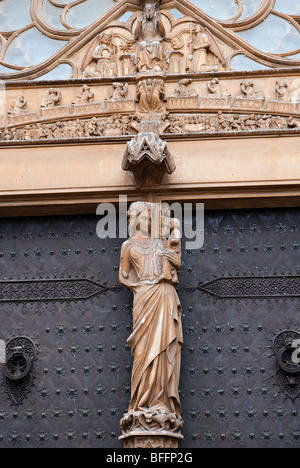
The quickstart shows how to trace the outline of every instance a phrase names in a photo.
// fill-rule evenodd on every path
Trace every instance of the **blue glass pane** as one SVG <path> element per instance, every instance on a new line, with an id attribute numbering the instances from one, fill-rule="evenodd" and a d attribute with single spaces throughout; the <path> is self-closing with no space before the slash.
<path id="1" fill-rule="evenodd" d="M 266 66 L 257 62 L 242 54 L 240 54 L 234 56 L 231 61 L 231 66 L 233 70 L 238 71 L 244 71 L 263 70 L 268 69 L 270 68 Z"/>
<path id="2" fill-rule="evenodd" d="M 274 9 L 280 12 L 292 15 L 300 15 L 300 1 L 298 0 L 276 0 L 276 3 Z"/>
<path id="3" fill-rule="evenodd" d="M 2 65 L 0 65 L 0 74 L 7 74 L 16 73 L 17 71 L 18 70 L 12 69 L 11 69 Z"/>
<path id="4" fill-rule="evenodd" d="M 238 18 L 239 21 L 247 18 L 255 14 L 256 12 L 260 7 L 262 3 L 262 0 L 244 0 L 243 3 L 243 11 L 242 15 Z"/>
<path id="5" fill-rule="evenodd" d="M 118 21 L 125 22 L 126 22 L 132 17 L 133 13 L 132 11 L 128 11 L 124 14 L 119 18 L 118 17 Z"/>
<path id="6" fill-rule="evenodd" d="M 82 3 L 70 7 L 70 9 L 66 16 L 66 20 L 69 26 L 76 28 L 83 28 L 88 26 L 112 7 L 117 4 L 113 0 L 87 0 Z"/>
<path id="7" fill-rule="evenodd" d="M 44 35 L 36 28 L 32 27 L 22 33 L 12 41 L 7 50 L 4 59 L 7 64 L 24 67 L 40 64 L 49 58 L 68 43 L 67 41 L 62 41 L 51 39 Z"/>
<path id="8" fill-rule="evenodd" d="M 279 54 L 291 52 L 300 49 L 300 35 L 297 29 L 288 21 L 274 14 L 270 14 L 262 23 L 248 30 L 239 32 L 236 33 L 254 47 L 266 53 Z"/>
<path id="9" fill-rule="evenodd" d="M 185 15 L 177 9 L 174 9 L 170 10 L 170 12 L 175 19 L 180 19 L 185 17 Z"/>
<path id="10" fill-rule="evenodd" d="M 71 3 L 74 3 L 74 0 L 55 0 L 55 3 L 60 5 L 65 6 Z"/>
<path id="11" fill-rule="evenodd" d="M 300 53 L 296 53 L 298 54 L 294 54 L 287 57 L 284 58 L 286 59 L 297 60 L 299 59 L 300 61 Z"/>
<path id="12" fill-rule="evenodd" d="M 216 19 L 225 21 L 231 19 L 237 15 L 238 11 L 238 3 L 234 0 L 191 0 L 191 2 L 208 14 Z"/>
<path id="13" fill-rule="evenodd" d="M 61 15 L 63 11 L 63 8 L 59 8 L 50 3 L 49 0 L 44 0 L 42 10 L 43 15 L 47 23 L 53 27 L 58 28 L 56 29 L 66 30 L 65 26 L 61 23 Z"/>
<path id="14" fill-rule="evenodd" d="M 68 79 L 72 77 L 73 71 L 72 66 L 66 63 L 61 63 L 63 64 L 60 64 L 54 69 L 46 74 L 43 75 L 37 78 L 36 77 L 36 81 L 45 80 L 63 80 Z"/>
<path id="15" fill-rule="evenodd" d="M 0 30 L 5 32 L 14 31 L 27 26 L 33 22 L 30 15 L 30 0 L 2 0 L 0 4 Z"/>

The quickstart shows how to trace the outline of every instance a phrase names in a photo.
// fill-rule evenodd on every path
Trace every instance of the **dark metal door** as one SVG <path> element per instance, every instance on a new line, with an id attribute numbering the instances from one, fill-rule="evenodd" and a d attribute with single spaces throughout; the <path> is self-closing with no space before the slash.
<path id="1" fill-rule="evenodd" d="M 184 321 L 185 341 L 182 375 L 182 399 L 185 424 L 185 447 L 297 447 L 300 439 L 299 410 L 299 400 L 287 398 L 276 377 L 278 368 L 277 360 L 272 350 L 273 340 L 278 333 L 287 329 L 300 329 L 299 277 L 300 269 L 300 210 L 285 210 L 218 212 L 206 212 L 205 245 L 200 251 L 184 251 L 184 267 L 181 279 L 180 293 L 185 313 Z"/>
<path id="2" fill-rule="evenodd" d="M 126 341 L 131 329 L 131 293 L 117 284 L 121 240 L 108 239 L 102 242 L 95 234 L 97 219 L 94 215 L 44 218 L 8 219 L 0 221 L 0 255 L 1 267 L 0 288 L 1 324 L 0 339 L 15 343 L 18 337 L 34 344 L 36 353 L 27 390 L 10 385 L 3 373 L 0 391 L 0 447 L 82 447 L 121 447 L 119 422 L 129 403 L 132 359 Z M 272 349 L 274 336 L 287 329 L 300 330 L 299 280 L 300 270 L 300 210 L 206 212 L 205 243 L 200 251 L 184 251 L 179 291 L 184 313 L 183 320 L 185 343 L 182 362 L 182 377 L 180 387 L 184 423 L 182 447 L 297 447 L 300 439 L 298 416 L 297 381 L 289 398 L 278 376 L 278 363 Z M 18 404 L 12 400 L 19 398 Z"/>

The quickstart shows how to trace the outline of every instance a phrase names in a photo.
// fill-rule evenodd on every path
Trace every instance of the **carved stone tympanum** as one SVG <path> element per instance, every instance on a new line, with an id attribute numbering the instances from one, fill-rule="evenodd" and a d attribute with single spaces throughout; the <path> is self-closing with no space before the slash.
<path id="1" fill-rule="evenodd" d="M 127 412 L 121 420 L 122 435 L 119 439 L 124 440 L 125 447 L 162 447 L 175 448 L 182 437 L 180 430 L 183 424 L 178 390 L 180 373 L 181 349 L 183 342 L 181 319 L 181 305 L 175 288 L 178 283 L 178 275 L 181 265 L 181 257 L 180 238 L 178 238 L 178 220 L 170 219 L 169 213 L 163 213 L 160 222 L 160 228 L 156 229 L 159 216 L 153 204 L 146 202 L 135 202 L 129 208 L 129 239 L 122 245 L 119 277 L 120 283 L 132 290 L 134 296 L 133 303 L 133 331 L 128 341 L 134 360 L 131 387 L 131 401 Z M 160 231 L 160 235 L 156 239 L 151 233 Z M 168 236 L 166 226 L 170 226 Z"/>

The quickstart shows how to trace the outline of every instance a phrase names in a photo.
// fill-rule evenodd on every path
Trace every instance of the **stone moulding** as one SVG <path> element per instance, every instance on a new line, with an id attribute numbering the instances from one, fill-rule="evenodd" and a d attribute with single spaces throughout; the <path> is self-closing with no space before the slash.
<path id="1" fill-rule="evenodd" d="M 173 96 L 167 98 L 167 109 L 171 111 L 177 111 L 181 112 L 188 111 L 194 111 L 199 109 L 199 96 Z"/>
<path id="2" fill-rule="evenodd" d="M 112 100 L 107 100 L 102 103 L 102 107 L 104 112 L 107 112 L 112 113 L 110 112 L 122 113 L 135 112 L 136 105 L 135 100 L 131 99 L 123 99 L 125 100 L 120 100 L 116 101 Z"/>
<path id="3" fill-rule="evenodd" d="M 291 114 L 298 112 L 299 108 L 299 104 L 290 102 L 269 101 L 268 101 L 267 104 L 267 110 L 272 112 L 287 113 L 293 113 Z"/>
<path id="4" fill-rule="evenodd" d="M 236 97 L 233 101 L 233 108 L 236 109 L 242 109 L 259 110 L 263 109 L 264 105 L 264 99 L 251 99 Z"/>
<path id="5" fill-rule="evenodd" d="M 71 108 L 71 113 L 77 115 L 91 115 L 96 114 L 102 111 L 102 103 L 100 102 L 92 102 L 94 103 L 84 104 L 73 104 Z"/>
<path id="6" fill-rule="evenodd" d="M 199 99 L 199 106 L 200 108 L 211 109 L 230 109 L 230 101 L 228 98 L 222 97 L 218 98 L 210 97 L 204 97 Z"/>
<path id="7" fill-rule="evenodd" d="M 21 125 L 21 124 L 33 122 L 38 120 L 38 113 L 36 112 L 27 112 L 29 113 L 18 115 L 12 115 L 8 116 L 8 123 L 11 125 Z M 4 126 L 4 121 L 3 124 Z"/>
<path id="8" fill-rule="evenodd" d="M 41 113 L 43 118 L 46 119 L 57 118 L 62 117 L 66 115 L 70 114 L 70 110 L 69 105 L 65 105 L 61 106 L 57 106 L 52 108 L 49 108 L 41 109 Z"/>
<path id="9" fill-rule="evenodd" d="M 124 444 L 124 448 L 133 448 L 137 449 L 139 448 L 143 449 L 147 448 L 172 449 L 178 449 L 178 442 L 184 438 L 181 434 L 175 434 L 171 432 L 165 431 L 158 433 L 154 431 L 133 431 L 125 435 L 119 437 L 119 440 L 122 440 Z"/>

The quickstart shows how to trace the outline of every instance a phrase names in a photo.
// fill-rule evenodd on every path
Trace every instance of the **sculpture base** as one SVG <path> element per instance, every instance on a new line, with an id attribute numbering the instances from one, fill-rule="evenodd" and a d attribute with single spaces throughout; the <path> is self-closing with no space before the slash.
<path id="1" fill-rule="evenodd" d="M 124 440 L 124 448 L 138 448 L 136 449 L 153 448 L 158 449 L 162 448 L 173 449 L 177 449 L 179 440 L 183 439 L 182 435 L 178 433 L 174 433 L 167 431 L 140 431 L 136 430 L 128 433 L 119 437 L 119 440 Z"/>
<path id="2" fill-rule="evenodd" d="M 166 72 L 165 72 L 162 70 L 158 71 L 154 70 L 146 70 L 148 71 L 143 71 L 138 73 L 136 76 L 136 81 L 139 82 L 143 80 L 150 79 L 158 79 L 163 80 L 165 81 L 167 77 Z"/>

